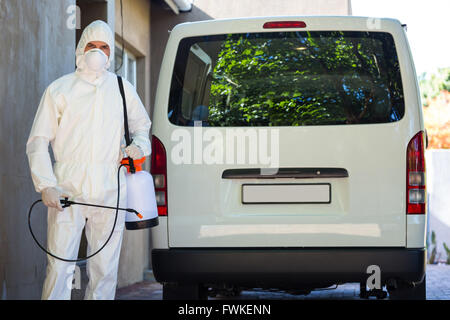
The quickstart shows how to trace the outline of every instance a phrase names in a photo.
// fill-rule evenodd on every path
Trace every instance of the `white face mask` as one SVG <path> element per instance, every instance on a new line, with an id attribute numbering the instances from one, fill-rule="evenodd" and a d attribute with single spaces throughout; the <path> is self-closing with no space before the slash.
<path id="1" fill-rule="evenodd" d="M 88 51 L 84 54 L 85 58 L 85 61 L 87 66 L 91 71 L 98 72 L 102 71 L 105 67 L 107 63 L 108 59 L 107 55 L 101 50 L 96 48 L 97 49 L 92 49 Z"/>

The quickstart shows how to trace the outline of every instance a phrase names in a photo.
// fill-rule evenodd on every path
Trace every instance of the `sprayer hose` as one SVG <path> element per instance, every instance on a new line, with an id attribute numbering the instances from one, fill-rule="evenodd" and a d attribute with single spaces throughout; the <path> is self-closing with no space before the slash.
<path id="1" fill-rule="evenodd" d="M 31 224 L 31 215 L 33 207 L 38 203 L 43 201 L 40 199 L 34 202 L 31 206 L 28 213 L 28 224 L 29 230 L 34 240 L 41 250 L 42 249 L 45 253 L 59 260 L 67 262 L 79 262 L 87 260 L 99 253 L 107 244 L 110 240 L 114 232 L 118 216 L 119 209 L 120 195 L 120 170 L 122 166 L 126 166 L 126 164 L 121 164 L 118 169 L 117 178 L 117 201 L 115 217 L 113 226 L 110 234 L 106 241 L 97 251 L 92 254 L 82 258 L 74 259 L 67 259 L 57 256 L 50 252 L 43 246 L 40 243 L 35 236 L 32 229 Z"/>

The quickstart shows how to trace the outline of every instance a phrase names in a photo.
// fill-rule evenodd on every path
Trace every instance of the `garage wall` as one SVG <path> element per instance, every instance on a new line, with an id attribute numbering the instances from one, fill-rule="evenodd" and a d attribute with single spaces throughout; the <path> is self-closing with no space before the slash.
<path id="1" fill-rule="evenodd" d="M 125 48 L 133 54 L 137 59 L 136 75 L 137 85 L 137 91 L 148 112 L 150 109 L 150 0 L 123 0 L 123 19 L 124 25 L 123 32 L 125 43 Z M 118 287 L 121 287 L 138 282 L 143 280 L 144 272 L 151 265 L 150 258 L 150 229 L 126 231 L 125 230 L 120 259 L 118 277 Z M 120 12 L 120 0 L 115 0 L 115 27 L 116 43 L 122 44 L 122 18 Z M 147 159 L 145 169 L 149 171 L 149 159 Z"/>

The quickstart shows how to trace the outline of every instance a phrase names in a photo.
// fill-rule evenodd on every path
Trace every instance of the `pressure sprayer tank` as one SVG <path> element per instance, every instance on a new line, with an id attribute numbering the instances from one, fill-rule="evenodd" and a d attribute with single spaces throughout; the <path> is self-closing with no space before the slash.
<path id="1" fill-rule="evenodd" d="M 136 230 L 154 227 L 158 225 L 158 215 L 153 178 L 151 174 L 142 170 L 142 164 L 146 158 L 133 161 L 135 166 L 136 172 L 131 174 L 129 167 L 127 166 L 126 180 L 127 190 L 127 207 L 134 209 L 142 215 L 142 219 L 138 217 L 135 213 L 130 212 L 126 212 L 126 217 L 125 224 L 127 230 Z M 128 160 L 123 159 L 122 163 L 128 163 Z"/>

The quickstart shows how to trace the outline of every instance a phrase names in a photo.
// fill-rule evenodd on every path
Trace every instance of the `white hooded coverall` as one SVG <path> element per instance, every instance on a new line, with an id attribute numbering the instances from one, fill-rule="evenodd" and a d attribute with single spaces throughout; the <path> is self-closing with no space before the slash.
<path id="1" fill-rule="evenodd" d="M 32 178 L 36 191 L 40 192 L 47 187 L 53 187 L 68 195 L 70 200 L 115 207 L 117 203 L 117 172 L 120 162 L 120 150 L 124 135 L 123 106 L 116 75 L 106 70 L 109 66 L 114 55 L 114 37 L 107 24 L 101 21 L 94 21 L 84 30 L 76 50 L 77 70 L 62 77 L 51 83 L 44 93 L 37 111 L 27 144 L 27 152 Z M 51 253 L 66 259 L 77 259 L 81 235 L 84 227 L 88 245 L 87 255 L 92 254 L 104 244 L 112 229 L 115 216 L 115 210 L 76 205 L 72 205 L 61 212 L 54 208 L 48 208 L 47 248 Z M 102 251 L 87 261 L 87 271 L 89 280 L 84 299 L 114 299 L 115 295 L 119 259 L 125 220 L 125 213 L 120 210 L 113 236 Z M 124 88 L 126 97 L 130 135 L 134 142 L 147 157 L 151 152 L 149 133 L 151 123 L 147 113 L 133 86 L 124 79 Z M 48 256 L 47 272 L 42 294 L 42 299 L 70 299 L 73 277 L 74 263 L 64 262 Z M 109 45 L 111 52 L 107 65 L 101 72 L 94 73 L 87 68 L 84 59 L 84 49 L 90 41 L 103 41 Z M 126 207 L 126 168 L 121 168 L 120 207 Z M 49 141 L 52 147 L 55 163 L 53 168 L 48 148 Z"/>

